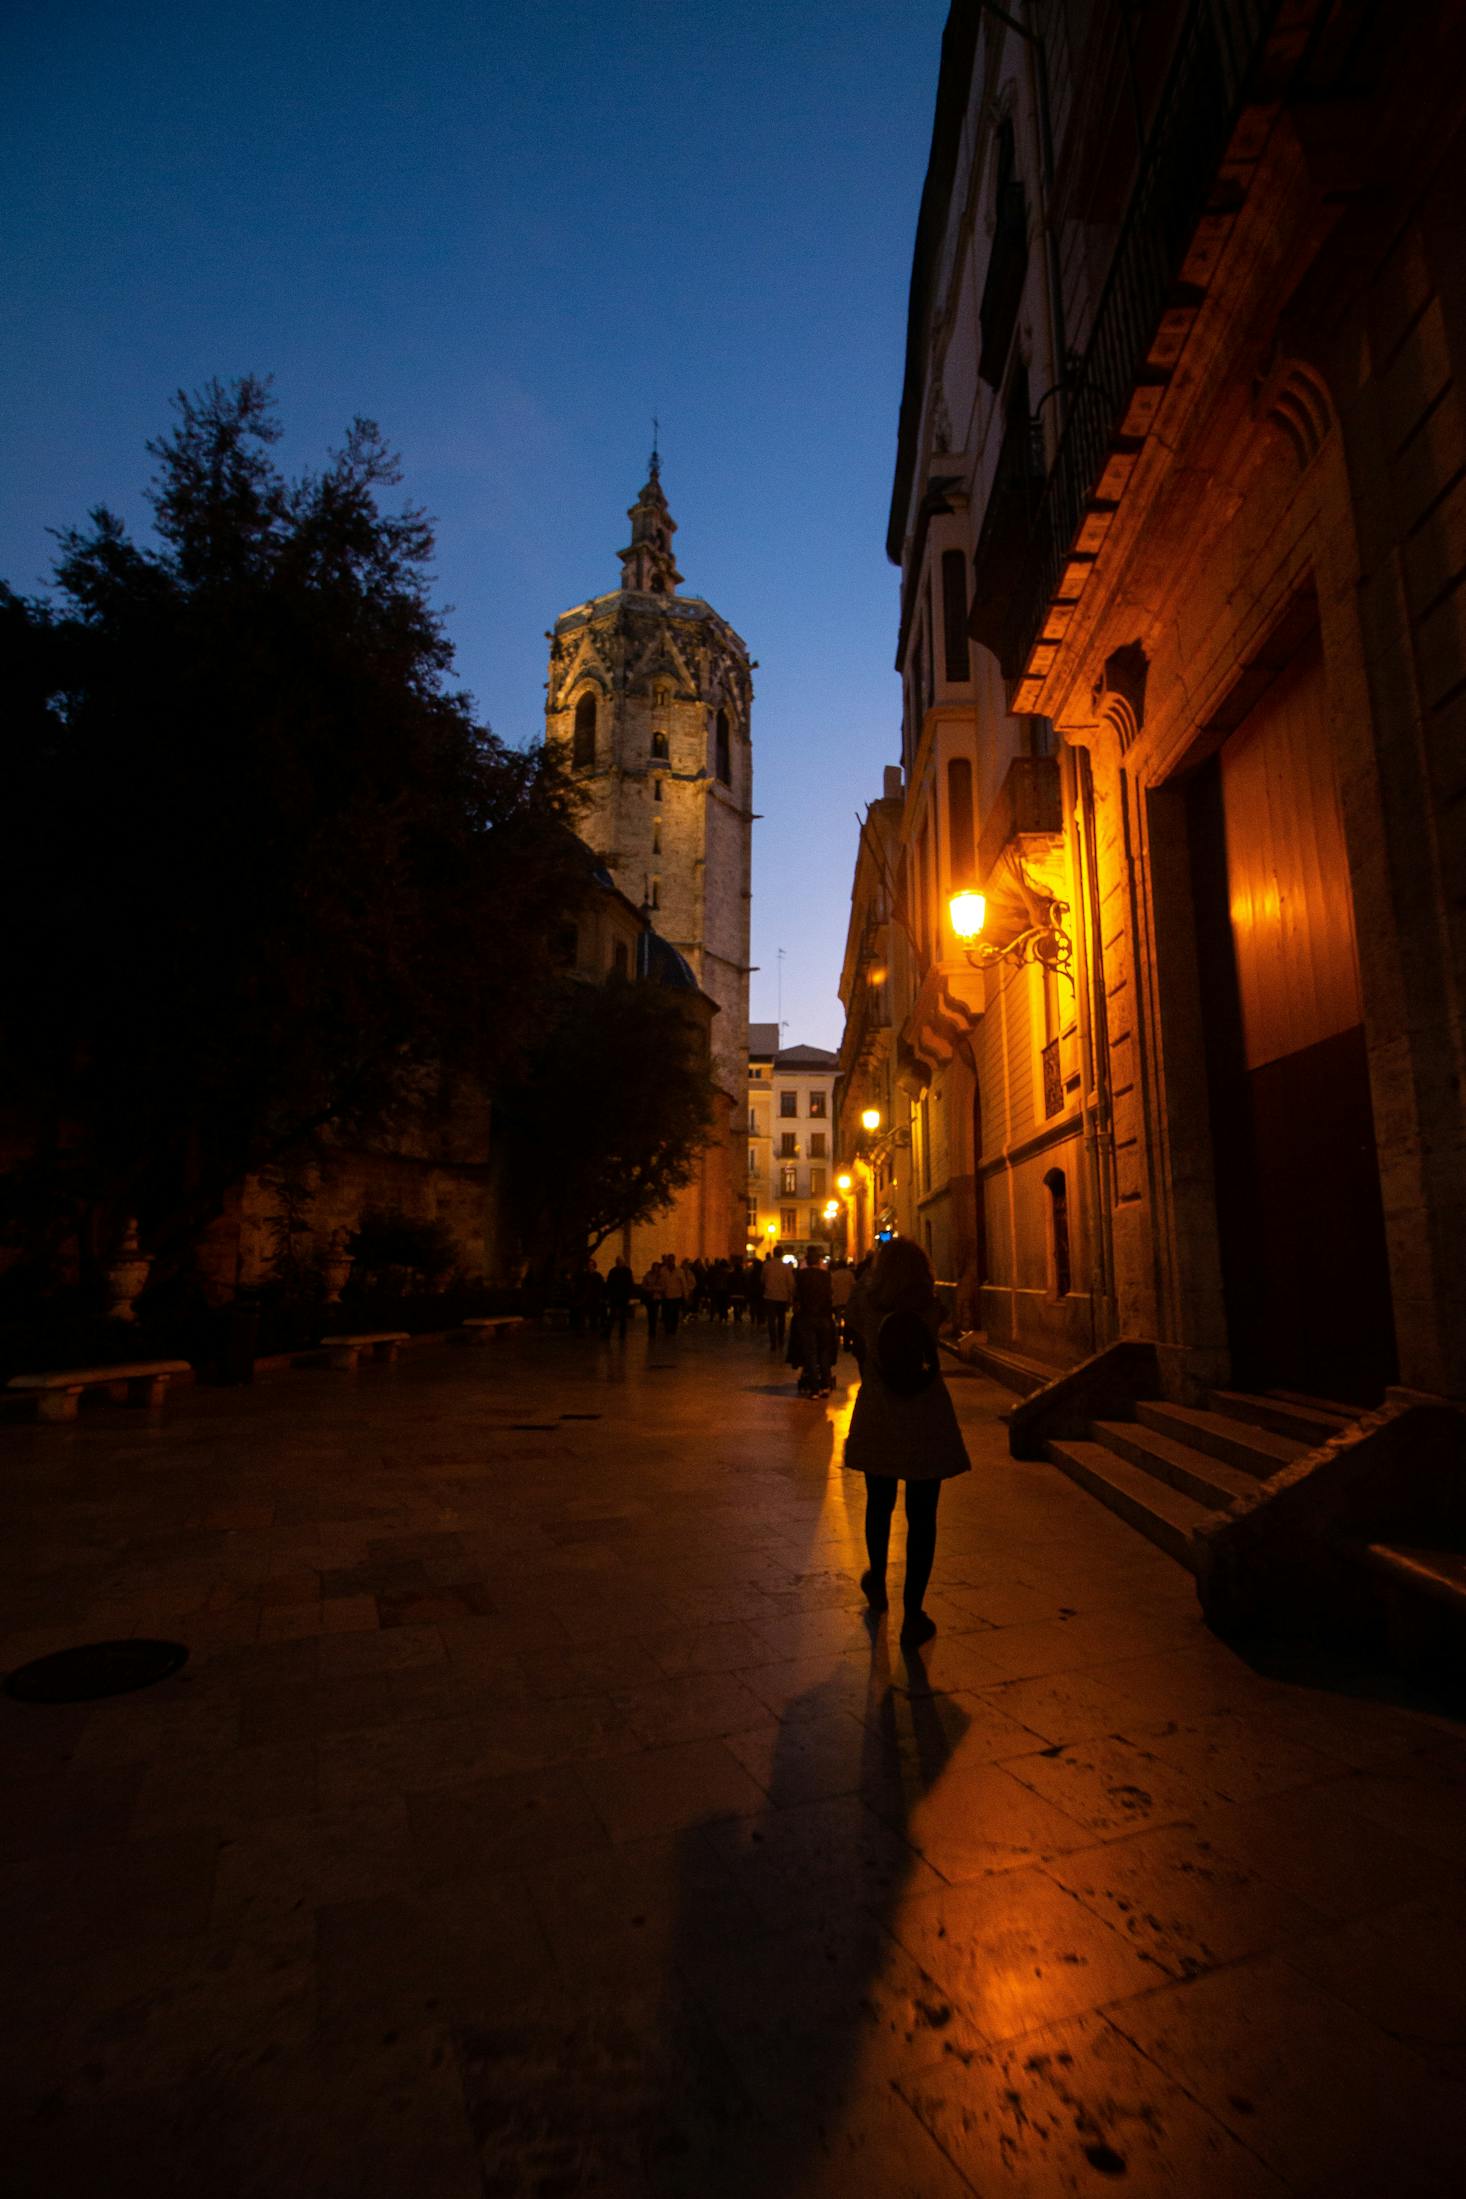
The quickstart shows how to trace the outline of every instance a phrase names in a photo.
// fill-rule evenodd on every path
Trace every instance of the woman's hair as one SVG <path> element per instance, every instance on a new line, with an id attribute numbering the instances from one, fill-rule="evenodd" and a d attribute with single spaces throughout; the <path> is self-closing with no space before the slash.
<path id="1" fill-rule="evenodd" d="M 932 1269 L 926 1253 L 914 1239 L 896 1236 L 879 1247 L 867 1284 L 868 1301 L 880 1313 L 901 1311 L 923 1312 L 935 1301 L 935 1290 Z"/>

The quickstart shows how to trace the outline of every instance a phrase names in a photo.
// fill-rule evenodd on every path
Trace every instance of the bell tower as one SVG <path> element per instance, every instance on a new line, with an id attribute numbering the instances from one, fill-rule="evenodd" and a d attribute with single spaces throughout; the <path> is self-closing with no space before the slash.
<path id="1" fill-rule="evenodd" d="M 715 1073 L 741 1124 L 746 1100 L 752 800 L 751 665 L 746 644 L 704 599 L 678 593 L 682 580 L 671 547 L 676 528 L 661 485 L 659 456 L 654 450 L 645 484 L 630 509 L 631 541 L 620 552 L 621 586 L 561 613 L 550 636 L 546 740 L 560 753 L 587 801 L 577 829 L 605 861 L 622 893 L 650 909 L 652 925 L 688 960 L 702 990 L 719 1004 L 711 1035 Z"/>

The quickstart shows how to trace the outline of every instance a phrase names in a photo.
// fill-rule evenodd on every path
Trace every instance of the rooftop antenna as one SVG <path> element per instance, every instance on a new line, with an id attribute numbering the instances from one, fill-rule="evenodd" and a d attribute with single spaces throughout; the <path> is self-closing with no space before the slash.
<path id="1" fill-rule="evenodd" d="M 782 1014 L 782 987 L 783 965 L 786 951 L 781 946 L 777 950 L 777 998 L 776 1021 L 777 1029 L 781 1033 L 785 1026 Z"/>

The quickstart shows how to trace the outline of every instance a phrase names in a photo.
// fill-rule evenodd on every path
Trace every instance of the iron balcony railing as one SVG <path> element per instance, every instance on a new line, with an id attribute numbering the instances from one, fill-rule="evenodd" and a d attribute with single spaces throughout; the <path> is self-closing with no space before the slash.
<path id="1" fill-rule="evenodd" d="M 1168 305 L 1189 244 L 1213 190 L 1249 77 L 1276 9 L 1276 0 L 1193 0 L 1148 142 L 1083 358 L 1070 385 L 1059 446 L 1029 529 L 1026 553 L 1011 580 L 997 653 L 1006 677 L 1022 673 L 1106 462 L 1118 426 Z"/>

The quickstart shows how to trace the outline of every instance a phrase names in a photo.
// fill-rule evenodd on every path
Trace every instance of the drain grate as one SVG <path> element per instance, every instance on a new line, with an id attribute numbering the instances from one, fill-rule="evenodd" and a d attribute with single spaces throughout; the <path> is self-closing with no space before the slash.
<path id="1" fill-rule="evenodd" d="M 145 1687 L 171 1676 L 187 1662 L 188 1650 L 183 1644 L 163 1641 L 134 1639 L 90 1644 L 56 1652 L 15 1669 L 3 1681 L 4 1692 L 17 1701 L 54 1704 L 102 1699 Z"/>

